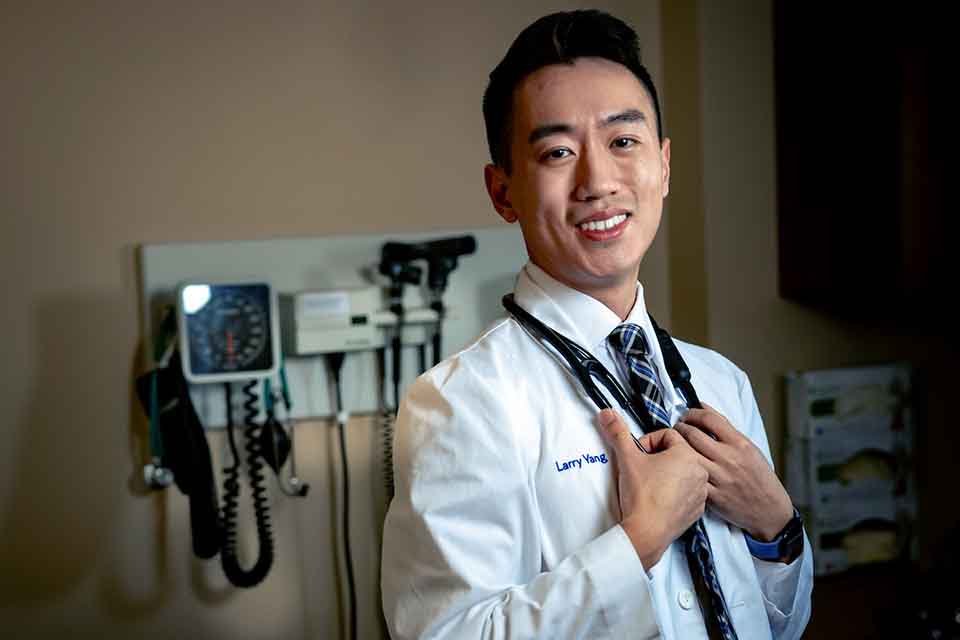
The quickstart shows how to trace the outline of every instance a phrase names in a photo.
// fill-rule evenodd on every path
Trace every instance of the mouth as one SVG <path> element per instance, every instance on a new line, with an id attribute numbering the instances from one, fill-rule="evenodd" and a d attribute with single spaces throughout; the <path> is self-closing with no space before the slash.
<path id="1" fill-rule="evenodd" d="M 608 215 L 601 214 L 593 216 L 587 220 L 576 224 L 579 234 L 593 241 L 604 241 L 612 239 L 620 235 L 626 227 L 628 221 L 631 216 L 629 212 L 616 213 L 618 214 Z"/>

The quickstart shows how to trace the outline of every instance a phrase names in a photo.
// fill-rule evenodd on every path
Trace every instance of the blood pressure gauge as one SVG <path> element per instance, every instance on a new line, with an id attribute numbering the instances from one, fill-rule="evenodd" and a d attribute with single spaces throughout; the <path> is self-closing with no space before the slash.
<path id="1" fill-rule="evenodd" d="M 280 356 L 277 302 L 277 296 L 267 282 L 218 283 L 202 282 L 185 282 L 178 287 L 177 298 L 182 360 L 184 375 L 191 383 L 213 383 L 269 377 L 277 374 Z"/>

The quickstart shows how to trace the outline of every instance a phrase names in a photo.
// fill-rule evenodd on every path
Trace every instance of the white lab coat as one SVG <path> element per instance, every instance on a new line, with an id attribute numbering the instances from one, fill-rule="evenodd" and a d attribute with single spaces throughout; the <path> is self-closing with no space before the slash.
<path id="1" fill-rule="evenodd" d="M 468 347 L 422 375 L 411 387 L 402 404 L 396 427 L 394 456 L 396 489 L 384 526 L 382 584 L 384 611 L 394 640 L 410 638 L 657 638 L 687 640 L 707 638 L 685 557 L 677 542 L 671 545 L 656 565 L 645 569 L 621 526 L 612 455 L 595 426 L 596 408 L 562 364 L 509 318 L 496 323 Z M 740 639 L 799 638 L 809 618 L 813 558 L 807 539 L 803 556 L 789 565 L 760 561 L 750 555 L 741 530 L 707 511 L 704 518 L 725 597 Z M 521 306 L 592 352 L 622 382 L 626 376 L 605 340 L 620 319 L 599 302 L 559 283 L 530 263 L 519 275 L 514 297 Z M 762 422 L 746 375 L 718 353 L 676 341 L 701 400 L 718 409 L 771 459 Z M 646 309 L 640 284 L 637 301 L 627 320 L 641 325 L 649 336 L 662 381 L 668 380 Z M 665 383 L 665 399 L 675 423 L 685 410 L 679 395 Z"/>

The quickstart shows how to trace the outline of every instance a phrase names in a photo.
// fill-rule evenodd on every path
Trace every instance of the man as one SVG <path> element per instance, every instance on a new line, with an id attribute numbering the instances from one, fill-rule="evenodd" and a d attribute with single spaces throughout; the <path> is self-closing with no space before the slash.
<path id="1" fill-rule="evenodd" d="M 596 11 L 554 14 L 541 19 L 522 32 L 491 76 L 483 106 L 493 163 L 484 168 L 492 205 L 506 222 L 520 224 L 530 260 L 516 281 L 515 300 L 524 310 L 585 348 L 646 406 L 648 434 L 635 421 L 609 409 L 599 413 L 565 363 L 511 318 L 499 321 L 470 346 L 426 373 L 411 386 L 398 417 L 395 450 L 396 492 L 385 523 L 382 579 L 384 607 L 393 638 L 799 638 L 809 617 L 813 559 L 788 495 L 773 471 L 766 436 L 746 375 L 718 353 L 676 342 L 704 408 L 689 410 L 668 374 L 637 277 L 640 262 L 656 234 L 669 184 L 670 144 L 662 137 L 656 91 L 638 57 L 636 34 L 621 21 Z M 691 557 L 681 536 L 701 518 L 709 543 L 707 560 Z M 624 335 L 645 345 L 646 361 L 625 347 Z M 785 546 L 781 533 L 792 528 L 799 533 Z"/>

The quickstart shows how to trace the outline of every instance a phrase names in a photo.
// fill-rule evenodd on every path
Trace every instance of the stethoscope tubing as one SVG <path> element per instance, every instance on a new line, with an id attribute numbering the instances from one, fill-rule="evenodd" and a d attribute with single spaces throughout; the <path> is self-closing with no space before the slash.
<path id="1" fill-rule="evenodd" d="M 504 296 L 502 301 L 504 306 L 514 317 L 525 331 L 540 342 L 545 342 L 562 357 L 578 380 L 583 390 L 600 410 L 614 408 L 597 386 L 597 379 L 623 409 L 641 426 L 649 425 L 651 421 L 645 420 L 620 385 L 597 359 L 575 342 L 541 322 L 514 301 L 512 294 Z M 649 453 L 642 445 L 637 437 L 631 434 L 637 447 L 645 453 Z"/>

